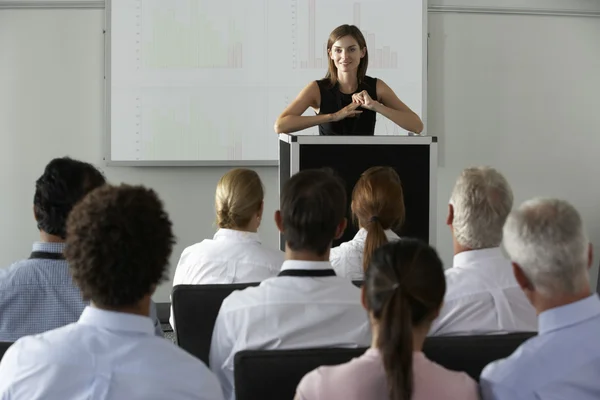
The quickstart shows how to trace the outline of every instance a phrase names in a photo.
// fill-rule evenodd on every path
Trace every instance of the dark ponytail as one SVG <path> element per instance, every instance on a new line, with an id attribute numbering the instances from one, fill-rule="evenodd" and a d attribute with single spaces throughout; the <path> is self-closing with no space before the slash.
<path id="1" fill-rule="evenodd" d="M 387 235 L 386 237 L 385 231 L 378 217 L 372 217 L 368 225 L 367 230 L 367 234 L 364 247 L 363 254 L 363 271 L 365 271 L 370 263 L 373 254 L 375 250 L 383 245 L 388 242 Z"/>
<path id="2" fill-rule="evenodd" d="M 396 288 L 383 310 L 379 323 L 379 330 L 377 344 L 381 354 L 389 388 L 390 400 L 411 400 L 413 387 L 413 373 L 412 369 L 413 351 L 412 320 L 411 311 L 407 299 L 401 292 L 400 288 Z"/>
<path id="3" fill-rule="evenodd" d="M 375 250 L 370 263 L 366 271 L 364 288 L 367 308 L 377 324 L 378 333 L 376 345 L 381 355 L 387 379 L 390 400 L 410 400 L 413 392 L 413 332 L 416 327 L 428 327 L 441 306 L 446 289 L 445 278 L 442 262 L 434 249 L 427 244 L 417 239 L 405 239 L 405 240 L 388 243 Z"/>

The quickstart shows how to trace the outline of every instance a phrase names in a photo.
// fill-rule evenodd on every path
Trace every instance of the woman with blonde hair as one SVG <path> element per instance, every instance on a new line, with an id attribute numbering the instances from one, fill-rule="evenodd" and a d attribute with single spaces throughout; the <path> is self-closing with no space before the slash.
<path id="1" fill-rule="evenodd" d="M 445 276 L 442 263 L 436 251 L 429 245 L 417 239 L 407 239 L 383 245 L 375 251 L 365 275 L 365 282 L 362 288 L 362 300 L 371 320 L 372 346 L 361 356 L 341 365 L 321 367 L 304 376 L 297 389 L 296 400 L 431 400 L 475 400 L 479 398 L 477 383 L 464 372 L 451 371 L 429 360 L 421 350 L 432 323 L 439 313 L 446 290 Z"/>
<path id="2" fill-rule="evenodd" d="M 355 224 L 360 228 L 355 237 L 351 240 L 331 249 L 330 260 L 336 274 L 354 280 L 363 280 L 365 270 L 374 251 L 383 244 L 400 239 L 393 230 L 401 227 L 405 218 L 405 209 L 401 181 L 395 170 L 390 167 L 377 166 L 368 169 L 360 177 L 353 190 L 351 208 Z"/>
<path id="3" fill-rule="evenodd" d="M 175 273 L 174 284 L 225 284 L 262 281 L 267 278 L 277 275 L 284 259 L 283 252 L 267 248 L 262 245 L 257 232 L 262 219 L 264 203 L 264 192 L 262 183 L 257 173 L 249 169 L 238 168 L 230 171 L 221 178 L 217 185 L 215 201 L 218 230 L 212 239 L 206 239 L 187 248 L 183 251 Z"/>

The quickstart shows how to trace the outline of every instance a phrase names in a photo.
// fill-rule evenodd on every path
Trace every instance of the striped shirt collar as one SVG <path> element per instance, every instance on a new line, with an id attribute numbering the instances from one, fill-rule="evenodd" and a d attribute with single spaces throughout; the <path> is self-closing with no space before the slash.
<path id="1" fill-rule="evenodd" d="M 63 253 L 65 249 L 66 245 L 64 242 L 58 243 L 60 242 L 35 242 L 32 247 L 32 251 L 37 252 L 59 253 Z"/>

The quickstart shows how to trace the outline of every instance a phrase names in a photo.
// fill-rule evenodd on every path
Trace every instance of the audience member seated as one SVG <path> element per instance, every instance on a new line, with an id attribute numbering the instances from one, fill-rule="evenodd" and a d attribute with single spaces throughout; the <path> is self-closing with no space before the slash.
<path id="1" fill-rule="evenodd" d="M 174 241 L 171 224 L 161 202 L 153 191 L 144 188 L 124 185 L 115 188 L 107 185 L 95 190 L 75 206 L 67 222 L 67 234 L 65 254 L 74 280 L 91 304 L 83 312 L 77 322 L 38 335 L 23 337 L 11 346 L 0 363 L 0 398 L 9 400 L 32 399 L 161 399 L 224 399 L 218 381 L 204 364 L 168 341 L 155 336 L 153 323 L 149 316 L 151 296 L 158 284 L 166 278 L 168 261 Z"/>
<path id="2" fill-rule="evenodd" d="M 284 260 L 284 255 L 282 251 L 267 248 L 262 245 L 257 232 L 262 220 L 264 204 L 264 189 L 258 174 L 253 170 L 238 168 L 228 172 L 218 182 L 215 201 L 218 230 L 212 239 L 206 239 L 185 249 L 182 254 L 174 276 L 173 286 L 184 284 L 224 284 L 258 282 L 277 275 Z M 171 312 L 170 324 L 175 329 L 173 313 Z"/>
<path id="3" fill-rule="evenodd" d="M 374 252 L 371 262 L 365 273 L 366 277 L 362 292 L 363 303 L 370 315 L 373 339 L 371 346 L 364 355 L 342 365 L 321 367 L 307 374 L 300 383 L 297 390 L 296 400 L 361 400 L 365 399 L 382 400 L 396 399 L 431 400 L 458 399 L 463 400 L 478 399 L 478 388 L 476 382 L 466 374 L 448 370 L 429 360 L 422 352 L 424 342 L 433 320 L 440 310 L 446 288 L 443 266 L 435 250 L 426 244 L 414 238 L 386 244 Z"/>
<path id="4" fill-rule="evenodd" d="M 508 358 L 488 365 L 482 373 L 480 382 L 484 399 L 499 400 L 523 400 L 556 399 L 591 400 L 600 398 L 600 300 L 597 294 L 592 293 L 588 272 L 592 264 L 592 248 L 585 233 L 579 213 L 566 201 L 551 199 L 536 199 L 524 203 L 519 209 L 511 214 L 504 228 L 505 246 L 513 264 L 514 274 L 521 288 L 538 313 L 539 323 L 539 332 L 537 336 L 528 340 Z"/>
<path id="5" fill-rule="evenodd" d="M 225 398 L 235 399 L 233 374 L 234 356 L 238 351 L 255 349 L 291 349 L 321 347 L 351 347 L 368 346 L 371 342 L 369 321 L 360 301 L 360 291 L 347 278 L 337 277 L 329 261 L 330 248 L 334 239 L 341 237 L 346 226 L 346 195 L 343 183 L 328 170 L 305 170 L 295 175 L 285 183 L 281 193 L 280 208 L 275 214 L 275 223 L 286 239 L 286 259 L 278 276 L 264 280 L 259 286 L 232 293 L 223 303 L 215 324 L 210 353 L 210 366 L 216 373 L 223 387 Z"/>
<path id="6" fill-rule="evenodd" d="M 399 177 L 393 169 L 388 167 L 372 167 L 363 173 L 353 189 L 351 207 L 355 223 L 357 223 L 360 229 L 352 240 L 331 249 L 330 258 L 331 263 L 338 276 L 346 277 L 352 280 L 359 281 L 364 279 L 364 271 L 375 249 L 390 241 L 398 240 L 399 238 L 392 230 L 400 227 L 404 221 L 405 213 L 402 185 Z"/>
<path id="7" fill-rule="evenodd" d="M 502 228 L 513 205 L 513 196 L 511 188 L 505 178 L 495 169 L 487 167 L 472 167 L 464 170 L 458 179 L 452 192 L 447 220 L 452 232 L 454 253 L 453 267 L 446 271 L 447 290 L 443 307 L 431 330 L 430 335 L 458 335 L 497 334 L 513 332 L 535 332 L 537 328 L 535 311 L 521 291 L 512 273 L 510 261 L 505 258 L 499 246 L 502 241 Z"/>
<path id="8" fill-rule="evenodd" d="M 33 249 L 29 258 L 15 263 L 8 268 L 0 270 L 0 341 L 12 342 L 23 336 L 41 333 L 77 321 L 86 305 L 79 290 L 72 281 L 68 265 L 63 256 L 67 217 L 73 206 L 89 192 L 106 183 L 103 175 L 93 165 L 65 157 L 52 160 L 45 168 L 44 173 L 36 182 L 33 203 L 33 212 L 40 234 L 40 241 L 33 244 Z M 162 335 L 160 324 L 155 317 L 155 327 L 157 334 Z M 156 317 L 155 304 L 151 310 Z"/>

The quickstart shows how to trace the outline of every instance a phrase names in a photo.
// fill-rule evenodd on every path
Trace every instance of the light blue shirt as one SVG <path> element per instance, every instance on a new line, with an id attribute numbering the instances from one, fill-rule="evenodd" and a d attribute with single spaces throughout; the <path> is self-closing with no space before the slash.
<path id="1" fill-rule="evenodd" d="M 168 341 L 155 336 L 152 320 L 147 317 L 86 307 L 78 322 L 38 335 L 21 338 L 10 347 L 0 363 L 0 400 L 166 400 L 223 400 L 223 395 L 217 379 L 203 363 Z"/>
<path id="2" fill-rule="evenodd" d="M 0 341 L 13 342 L 21 337 L 40 333 L 66 325 L 77 321 L 88 302 L 84 301 L 80 291 L 71 278 L 68 263 L 63 259 L 51 259 L 29 258 L 15 263 L 6 269 L 0 268 Z M 33 251 L 59 254 L 63 254 L 65 243 L 56 243 L 38 242 L 33 244 Z M 152 302 L 150 311 L 154 324 L 156 334 L 161 337 L 163 333 L 156 312 L 156 305 Z"/>
<path id="3" fill-rule="evenodd" d="M 595 294 L 580 301 L 548 310 L 539 315 L 539 335 L 522 344 L 508 359 L 497 361 L 487 366 L 482 373 L 480 383 L 484 400 L 600 400 L 600 298 Z"/>

